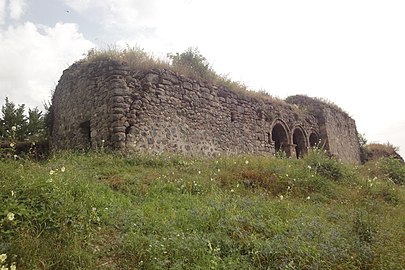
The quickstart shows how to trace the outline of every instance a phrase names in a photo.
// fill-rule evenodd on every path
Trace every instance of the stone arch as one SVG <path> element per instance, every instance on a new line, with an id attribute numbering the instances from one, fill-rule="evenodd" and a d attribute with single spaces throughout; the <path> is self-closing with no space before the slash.
<path id="1" fill-rule="evenodd" d="M 284 151 L 287 155 L 288 156 L 290 155 L 289 146 L 290 145 L 289 138 L 289 130 L 287 125 L 281 119 L 277 119 L 273 122 L 271 132 L 271 138 L 274 145 L 275 152 L 282 151 Z"/>
<path id="2" fill-rule="evenodd" d="M 300 126 L 298 126 L 293 129 L 292 140 L 294 146 L 295 154 L 297 158 L 301 158 L 303 155 L 307 153 L 307 137 L 306 133 L 302 127 Z"/>
<path id="3" fill-rule="evenodd" d="M 317 147 L 319 143 L 319 135 L 315 132 L 311 132 L 310 136 L 309 137 L 309 146 L 312 148 Z"/>

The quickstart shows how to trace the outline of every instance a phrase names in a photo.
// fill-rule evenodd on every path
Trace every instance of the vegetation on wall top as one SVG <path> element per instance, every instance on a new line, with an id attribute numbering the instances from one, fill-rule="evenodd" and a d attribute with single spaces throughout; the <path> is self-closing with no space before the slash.
<path id="1" fill-rule="evenodd" d="M 264 91 L 255 91 L 251 90 L 243 83 L 230 79 L 228 75 L 219 74 L 214 70 L 209 62 L 200 52 L 197 48 L 190 47 L 185 51 L 181 53 L 167 53 L 167 59 L 158 58 L 138 47 L 132 47 L 128 46 L 124 49 L 120 49 L 116 47 L 112 46 L 106 49 L 91 49 L 83 61 L 89 63 L 104 60 L 111 60 L 122 61 L 126 63 L 132 68 L 140 70 L 159 69 L 167 69 L 192 79 L 222 86 L 227 88 L 237 94 L 242 94 L 274 102 L 281 103 L 286 106 L 291 105 L 278 98 L 272 96 Z"/>

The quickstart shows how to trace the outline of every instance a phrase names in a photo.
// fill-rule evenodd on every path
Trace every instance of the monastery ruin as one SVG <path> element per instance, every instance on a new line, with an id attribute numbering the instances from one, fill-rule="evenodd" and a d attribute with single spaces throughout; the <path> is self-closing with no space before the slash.
<path id="1" fill-rule="evenodd" d="M 288 156 L 300 158 L 312 147 L 320 147 L 347 163 L 360 163 L 359 144 L 355 121 L 337 107 L 321 101 L 304 96 L 292 96 L 283 101 L 255 94 L 231 91 L 225 87 L 194 80 L 165 69 L 135 70 L 125 63 L 113 60 L 102 60 L 91 62 L 82 61 L 74 64 L 64 72 L 55 90 L 52 102 L 54 118 L 50 145 L 54 149 L 86 149 L 103 147 L 121 151 L 153 154 L 168 153 L 176 153 L 194 156 L 207 156 L 245 154 L 257 154 L 272 155 L 282 150 Z"/>

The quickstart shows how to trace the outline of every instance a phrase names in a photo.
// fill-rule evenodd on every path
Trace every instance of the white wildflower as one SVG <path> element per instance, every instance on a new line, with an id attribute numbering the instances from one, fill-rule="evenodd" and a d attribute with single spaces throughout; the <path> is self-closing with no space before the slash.
<path id="1" fill-rule="evenodd" d="M 248 160 L 245 160 L 245 163 L 246 165 L 250 163 L 249 162 Z"/>
<path id="2" fill-rule="evenodd" d="M 50 170 L 49 174 L 52 175 L 56 172 L 54 170 Z"/>
<path id="3" fill-rule="evenodd" d="M 283 200 L 284 198 L 284 196 L 283 195 L 279 195 L 280 200 Z"/>
<path id="4" fill-rule="evenodd" d="M 14 213 L 10 212 L 7 214 L 7 219 L 10 221 L 14 220 L 15 216 Z"/>
<path id="5" fill-rule="evenodd" d="M 310 200 L 310 196 L 309 196 L 305 199 Z"/>
<path id="6" fill-rule="evenodd" d="M 13 126 L 11 127 L 12 131 L 14 131 L 15 132 L 17 128 L 15 127 L 17 126 Z"/>
<path id="7" fill-rule="evenodd" d="M 61 169 L 61 172 L 65 172 L 65 168 L 64 165 Z"/>
<path id="8" fill-rule="evenodd" d="M 10 143 L 10 147 L 13 148 L 14 148 L 15 144 L 14 143 Z"/>
<path id="9" fill-rule="evenodd" d="M 7 255 L 5 254 L 1 254 L 0 257 L 0 263 L 4 263 L 7 258 Z"/>

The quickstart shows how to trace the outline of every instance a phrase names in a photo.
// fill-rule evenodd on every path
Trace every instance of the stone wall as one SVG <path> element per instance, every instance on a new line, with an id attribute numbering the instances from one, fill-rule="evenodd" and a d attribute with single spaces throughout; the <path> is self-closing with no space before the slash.
<path id="1" fill-rule="evenodd" d="M 334 151 L 340 147 L 339 139 L 329 139 L 328 135 L 333 133 L 334 138 L 352 133 L 354 121 L 349 118 L 339 118 L 331 111 L 322 119 L 307 110 L 301 110 L 298 105 L 253 94 L 232 92 L 227 88 L 190 79 L 165 69 L 137 70 L 131 69 L 127 64 L 115 61 L 100 61 L 91 63 L 77 63 L 64 72 L 55 91 L 52 102 L 54 109 L 54 125 L 51 144 L 54 149 L 62 148 L 77 149 L 107 147 L 123 151 L 132 151 L 144 153 L 155 153 L 170 152 L 191 155 L 211 156 L 221 154 L 234 154 L 249 153 L 272 154 L 280 150 L 290 155 L 299 157 L 307 151 L 309 146 L 316 144 L 323 139 L 328 140 L 329 149 Z M 338 156 L 349 161 L 357 160 L 345 152 L 337 151 Z M 325 125 L 319 124 L 324 120 Z"/>
<path id="2" fill-rule="evenodd" d="M 297 105 L 306 110 L 316 117 L 319 123 L 320 137 L 322 140 L 323 147 L 333 156 L 335 156 L 345 162 L 356 163 L 360 163 L 360 147 L 356 125 L 354 120 L 346 113 L 334 105 L 330 104 L 304 96 L 294 96 L 287 99 L 290 102 Z"/>

